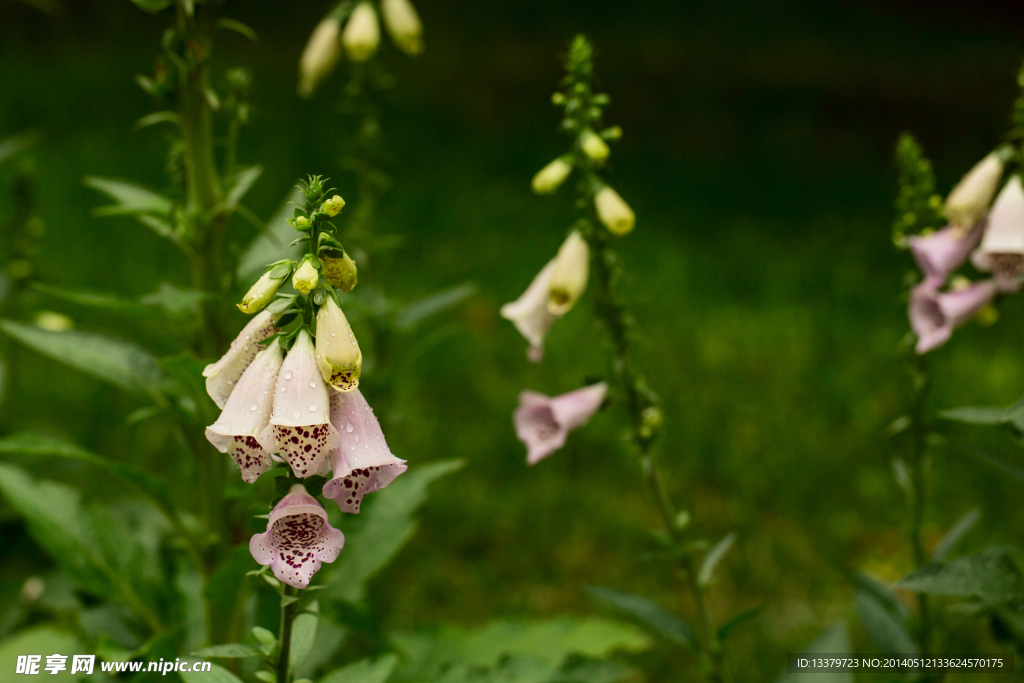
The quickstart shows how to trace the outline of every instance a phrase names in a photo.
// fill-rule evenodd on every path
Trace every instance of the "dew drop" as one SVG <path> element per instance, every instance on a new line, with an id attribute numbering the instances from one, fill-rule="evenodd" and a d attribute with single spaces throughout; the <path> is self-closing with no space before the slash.
<path id="1" fill-rule="evenodd" d="M 230 386 L 234 384 L 234 381 L 232 380 L 228 380 L 227 383 Z"/>
<path id="2" fill-rule="evenodd" d="M 281 387 L 280 385 L 280 392 L 282 392 L 282 393 L 286 391 L 286 387 L 282 385 Z"/>
<path id="3" fill-rule="evenodd" d="M 292 374 L 294 374 L 290 371 L 288 371 L 284 374 L 284 378 L 285 380 L 289 380 L 292 378 Z"/>
<path id="4" fill-rule="evenodd" d="M 354 426 L 351 422 L 347 422 L 345 425 L 346 432 L 351 433 L 354 431 Z"/>
<path id="5" fill-rule="evenodd" d="M 308 383 L 311 388 L 315 388 L 316 387 L 316 383 L 315 380 L 310 380 L 309 383 Z"/>
<path id="6" fill-rule="evenodd" d="M 350 445 L 350 451 L 356 451 L 356 447 L 354 445 Z"/>
<path id="7" fill-rule="evenodd" d="M 357 444 L 360 440 L 360 438 L 358 434 L 357 433 L 354 437 L 355 442 L 357 442 Z"/>
<path id="8" fill-rule="evenodd" d="M 301 415 L 299 411 L 294 411 L 293 414 L 293 418 L 300 418 Z"/>
<path id="9" fill-rule="evenodd" d="M 258 407 L 258 404 L 256 403 L 252 403 L 249 408 L 251 412 L 252 411 L 256 411 Z"/>
<path id="10" fill-rule="evenodd" d="M 315 404 L 310 404 L 309 409 L 310 412 L 315 412 L 317 409 L 317 405 Z"/>

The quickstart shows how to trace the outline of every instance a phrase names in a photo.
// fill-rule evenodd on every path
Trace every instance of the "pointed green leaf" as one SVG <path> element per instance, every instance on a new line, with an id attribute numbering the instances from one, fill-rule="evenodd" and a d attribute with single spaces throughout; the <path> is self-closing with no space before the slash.
<path id="1" fill-rule="evenodd" d="M 600 600 L 632 616 L 647 626 L 656 634 L 678 644 L 692 648 L 697 644 L 692 631 L 684 621 L 660 605 L 646 598 L 634 594 L 603 587 L 590 587 L 587 592 Z"/>
<path id="2" fill-rule="evenodd" d="M 974 526 L 981 516 L 980 508 L 974 508 L 963 515 L 960 519 L 943 537 L 936 546 L 933 552 L 932 558 L 935 562 L 945 560 L 948 554 L 964 535 Z"/>
<path id="3" fill-rule="evenodd" d="M 37 135 L 32 131 L 28 131 L 12 136 L 8 137 L 0 141 L 0 164 L 29 148 L 35 142 Z"/>
<path id="4" fill-rule="evenodd" d="M 466 282 L 426 297 L 404 307 L 398 312 L 395 325 L 399 330 L 408 331 L 413 329 L 428 317 L 452 308 L 462 303 L 477 291 L 477 286 L 471 282 Z"/>
<path id="5" fill-rule="evenodd" d="M 263 171 L 263 167 L 256 165 L 239 170 L 235 175 L 235 180 L 224 201 L 224 205 L 229 209 L 234 209 L 248 192 L 259 178 Z"/>
<path id="6" fill-rule="evenodd" d="M 258 37 L 256 33 L 252 28 L 241 22 L 230 18 L 222 18 L 217 20 L 216 25 L 221 28 L 239 33 L 254 43 L 258 41 Z"/>
<path id="7" fill-rule="evenodd" d="M 319 619 L 315 614 L 303 613 L 296 616 L 293 621 L 290 650 L 289 667 L 293 669 L 304 660 L 311 650 L 314 643 Z"/>
<path id="8" fill-rule="evenodd" d="M 993 546 L 977 554 L 961 557 L 945 562 L 933 562 L 896 581 L 895 587 L 916 592 L 939 595 L 965 597 L 976 597 L 989 601 L 1008 601 L 1024 598 L 1024 580 L 1019 567 L 1013 558 L 1013 549 L 1005 546 Z"/>
<path id="9" fill-rule="evenodd" d="M 717 566 L 734 544 L 736 536 L 735 533 L 729 533 L 707 552 L 701 565 L 697 578 L 698 583 L 702 586 L 706 586 L 710 585 L 713 579 L 714 571 Z"/>
<path id="10" fill-rule="evenodd" d="M 0 680 L 11 682 L 22 680 L 33 680 L 27 676 L 15 674 L 18 655 L 35 654 L 42 655 L 37 676 L 58 683 L 69 683 L 79 678 L 79 674 L 71 675 L 71 658 L 67 659 L 67 669 L 54 675 L 45 670 L 47 654 L 80 654 L 84 652 L 78 638 L 71 634 L 49 626 L 38 626 L 14 635 L 0 642 Z M 95 664 L 95 669 L 99 671 L 99 664 Z"/>
<path id="11" fill-rule="evenodd" d="M 386 683 L 398 663 L 398 658 L 391 653 L 375 661 L 368 659 L 362 660 L 331 672 L 326 675 L 321 679 L 320 683 Z"/>
<path id="12" fill-rule="evenodd" d="M 757 617 L 764 611 L 766 605 L 758 605 L 758 606 L 745 610 L 737 614 L 718 629 L 718 636 L 720 641 L 724 641 L 731 632 L 744 623 Z"/>
<path id="13" fill-rule="evenodd" d="M 869 637 L 883 651 L 890 654 L 915 654 L 919 652 L 917 645 L 907 631 L 904 625 L 893 613 L 888 610 L 871 594 L 866 591 L 860 591 L 856 596 L 855 601 L 862 624 Z"/>
<path id="14" fill-rule="evenodd" d="M 233 643 L 207 647 L 192 653 L 193 656 L 206 659 L 211 658 L 245 658 L 259 656 L 260 653 L 254 648 L 248 645 Z"/>
<path id="15" fill-rule="evenodd" d="M 135 121 L 132 127 L 136 130 L 140 130 L 150 126 L 162 123 L 169 123 L 176 126 L 180 125 L 181 119 L 177 113 L 172 111 L 158 111 L 144 116 Z"/>
<path id="16" fill-rule="evenodd" d="M 117 204 L 101 208 L 96 210 L 96 215 L 128 215 L 138 213 L 155 213 L 163 215 L 168 215 L 173 204 L 170 200 L 155 192 L 135 184 L 114 179 L 94 177 L 85 177 L 83 183 L 87 186 L 103 193 L 115 200 Z"/>

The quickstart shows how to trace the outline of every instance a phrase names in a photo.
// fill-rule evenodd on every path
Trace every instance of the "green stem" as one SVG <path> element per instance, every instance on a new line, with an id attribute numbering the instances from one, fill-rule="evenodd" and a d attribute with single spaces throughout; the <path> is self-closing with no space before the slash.
<path id="1" fill-rule="evenodd" d="M 927 498 L 927 438 L 928 430 L 926 405 L 931 386 L 926 360 L 923 356 L 917 355 L 915 361 L 912 378 L 914 385 L 914 400 L 911 412 L 911 426 L 910 473 L 912 484 L 912 491 L 909 498 L 910 510 L 910 527 L 909 531 L 915 569 L 923 566 L 928 560 L 923 539 L 923 526 L 924 510 Z M 931 652 L 933 633 L 932 613 L 929 598 L 925 593 L 917 593 L 919 612 L 919 639 L 923 653 Z"/>
<path id="2" fill-rule="evenodd" d="M 277 683 L 289 683 L 290 677 L 290 656 L 292 625 L 294 620 L 297 602 L 293 601 L 282 607 L 279 634 L 279 652 L 276 669 L 277 673 Z M 298 589 L 285 585 L 283 595 L 286 597 L 297 597 Z"/>

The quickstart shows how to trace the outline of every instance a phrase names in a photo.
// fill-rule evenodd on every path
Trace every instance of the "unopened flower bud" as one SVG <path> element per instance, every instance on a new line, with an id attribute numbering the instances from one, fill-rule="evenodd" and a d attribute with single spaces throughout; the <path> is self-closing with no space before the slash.
<path id="1" fill-rule="evenodd" d="M 361 2 L 353 11 L 345 28 L 342 37 L 342 43 L 350 60 L 355 61 L 365 61 L 371 58 L 376 51 L 380 40 L 379 24 L 376 12 L 370 2 Z"/>
<path id="2" fill-rule="evenodd" d="M 311 290 L 316 286 L 319 280 L 319 272 L 309 259 L 310 258 L 306 258 L 292 276 L 292 283 L 293 287 L 304 295 L 308 295 Z"/>
<path id="3" fill-rule="evenodd" d="M 322 273 L 331 285 L 345 293 L 350 293 L 356 285 L 358 280 L 358 273 L 356 264 L 345 252 L 339 259 L 326 256 L 320 256 L 322 267 Z"/>
<path id="4" fill-rule="evenodd" d="M 558 189 L 572 171 L 572 166 L 565 158 L 559 157 L 548 164 L 537 173 L 532 180 L 532 185 L 533 191 L 539 194 L 547 194 L 552 193 Z"/>
<path id="5" fill-rule="evenodd" d="M 333 295 L 328 297 L 317 313 L 316 346 L 317 363 L 324 381 L 339 391 L 348 392 L 358 387 L 362 364 L 362 355 L 352 330 L 342 310 L 335 301 Z"/>
<path id="6" fill-rule="evenodd" d="M 393 40 L 397 47 L 408 54 L 413 55 L 423 53 L 424 45 L 422 38 L 422 23 L 413 5 L 407 0 L 381 0 L 381 10 L 385 24 Z"/>
<path id="7" fill-rule="evenodd" d="M 295 227 L 298 228 L 306 227 L 310 225 L 309 219 L 305 216 L 300 216 L 294 219 Z"/>
<path id="8" fill-rule="evenodd" d="M 244 297 L 241 303 L 237 305 L 242 312 L 248 314 L 252 314 L 261 310 L 272 300 L 283 281 L 283 278 L 271 278 L 269 270 L 252 286 Z"/>
<path id="9" fill-rule="evenodd" d="M 583 151 L 590 160 L 596 163 L 602 163 L 606 160 L 610 153 L 608 145 L 591 129 L 586 129 L 580 136 L 580 144 Z"/>
<path id="10" fill-rule="evenodd" d="M 590 254 L 589 245 L 578 231 L 573 231 L 561 246 L 555 259 L 555 265 L 549 285 L 548 311 L 554 315 L 563 315 L 570 309 L 585 291 L 589 276 Z"/>
<path id="11" fill-rule="evenodd" d="M 635 213 L 616 191 L 610 187 L 604 186 L 596 194 L 594 198 L 595 206 L 599 219 L 607 228 L 611 232 L 617 235 L 625 235 L 632 231 L 635 225 Z"/>
<path id="12" fill-rule="evenodd" d="M 984 158 L 969 171 L 954 188 L 947 197 L 945 209 L 946 216 L 953 224 L 968 230 L 985 214 L 992 199 L 999 188 L 1004 169 L 1004 164 L 999 154 L 993 152 Z"/>
<path id="13" fill-rule="evenodd" d="M 298 88 L 299 94 L 305 97 L 310 96 L 317 86 L 333 69 L 341 53 L 341 47 L 339 39 L 341 28 L 340 21 L 330 16 L 321 21 L 316 27 L 311 35 L 303 52 L 300 62 L 300 82 Z"/>
<path id="14" fill-rule="evenodd" d="M 346 203 L 343 198 L 338 195 L 334 195 L 334 196 L 326 200 L 323 206 L 323 210 L 328 216 L 333 217 L 337 216 Z"/>

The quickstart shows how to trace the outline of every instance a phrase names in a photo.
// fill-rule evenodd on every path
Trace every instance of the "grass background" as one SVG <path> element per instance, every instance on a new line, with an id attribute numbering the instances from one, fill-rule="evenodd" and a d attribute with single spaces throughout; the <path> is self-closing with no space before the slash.
<path id="1" fill-rule="evenodd" d="M 516 297 L 557 247 L 573 217 L 569 191 L 540 199 L 529 193 L 529 177 L 565 147 L 549 97 L 561 74 L 557 56 L 572 33 L 583 29 L 597 42 L 600 87 L 613 97 L 605 119 L 626 130 L 613 152 L 610 180 L 638 213 L 637 231 L 621 242 L 628 296 L 641 327 L 637 358 L 664 399 L 667 427 L 660 451 L 674 496 L 712 540 L 734 529 L 739 535 L 710 599 L 718 620 L 761 603 L 767 611 L 734 637 L 734 665 L 744 681 L 772 677 L 784 660 L 850 608 L 852 594 L 838 570 L 858 567 L 890 581 L 908 571 L 911 557 L 900 530 L 904 504 L 889 469 L 896 449 L 883 430 L 907 405 L 908 389 L 896 348 L 908 328 L 899 285 L 910 263 L 888 241 L 895 181 L 890 152 L 900 131 L 912 129 L 935 161 L 942 192 L 1001 139 L 1016 92 L 1024 10 L 1008 3 L 973 7 L 951 2 L 784 2 L 662 3 L 420 0 L 428 51 L 414 62 L 385 52 L 399 80 L 383 119 L 395 185 L 379 215 L 378 230 L 404 236 L 403 248 L 372 265 L 370 283 L 405 301 L 469 279 L 479 292 L 452 317 L 435 323 L 379 408 L 393 451 L 415 463 L 462 456 L 470 466 L 435 488 L 417 537 L 375 585 L 372 602 L 390 625 L 404 630 L 443 622 L 477 624 L 498 616 L 600 612 L 583 588 L 600 584 L 642 593 L 686 614 L 693 613 L 666 567 L 644 557 L 658 522 L 622 436 L 622 411 L 613 407 L 575 435 L 559 454 L 528 470 L 509 418 L 521 388 L 561 393 L 604 371 L 603 349 L 588 297 L 553 329 L 543 364 L 526 364 L 523 339 L 496 312 L 501 303 Z M 164 24 L 122 0 L 75 0 L 55 19 L 18 3 L 0 2 L 0 137 L 34 127 L 42 136 L 33 153 L 39 211 L 48 228 L 37 257 L 39 279 L 54 285 L 138 296 L 165 280 L 187 286 L 187 266 L 174 250 L 130 220 L 90 217 L 102 200 L 80 184 L 83 175 L 116 176 L 161 188 L 167 139 L 159 127 L 132 133 L 131 122 L 153 109 L 132 76 L 150 71 Z M 214 55 L 221 67 L 244 65 L 255 71 L 253 123 L 244 129 L 239 160 L 267 169 L 247 203 L 260 216 L 270 217 L 299 175 L 330 174 L 344 195 L 351 179 L 339 169 L 338 149 L 348 134 L 336 113 L 338 74 L 309 102 L 295 97 L 296 65 L 307 35 L 328 5 L 255 1 L 228 3 L 229 14 L 253 26 L 262 38 L 256 47 L 224 33 Z M 0 424 L 5 431 L 37 430 L 64 435 L 104 454 L 161 467 L 164 433 L 157 427 L 125 427 L 135 401 L 23 349 L 8 348 L 9 379 Z M 934 356 L 935 406 L 1009 403 L 1022 393 L 1020 299 L 1008 299 L 995 327 L 968 326 Z M 927 535 L 934 542 L 963 512 L 980 505 L 984 516 L 964 547 L 1020 541 L 1020 483 L 952 450 L 936 457 Z M 49 566 L 16 519 L 5 512 L 0 525 L 5 543 L 0 595 L 12 597 L 26 576 Z M 39 296 L 36 305 L 70 314 L 82 329 L 104 329 L 171 353 L 173 345 L 143 329 Z M 985 445 L 1009 461 L 1022 460 L 1005 435 L 945 429 L 951 437 Z M 680 664 L 670 653 L 653 653 L 652 670 L 666 673 Z M 66 469 L 48 477 L 90 476 Z M 372 401 L 374 377 L 363 383 Z M 97 497 L 111 485 L 95 481 Z"/>

